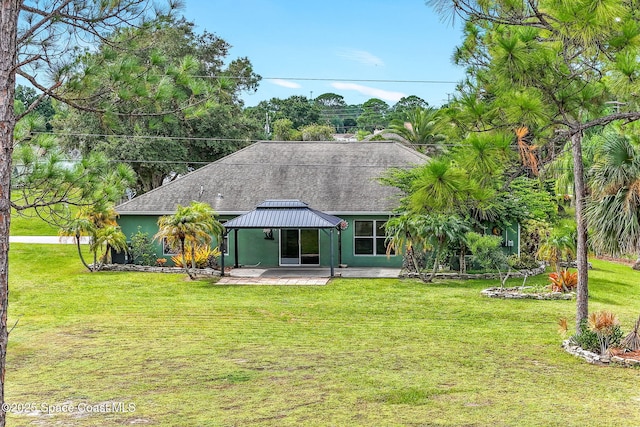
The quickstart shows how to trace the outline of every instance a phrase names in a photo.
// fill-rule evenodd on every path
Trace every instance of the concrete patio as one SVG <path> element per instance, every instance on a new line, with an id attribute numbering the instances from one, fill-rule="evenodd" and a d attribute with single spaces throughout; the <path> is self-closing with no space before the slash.
<path id="1" fill-rule="evenodd" d="M 330 269 L 325 267 L 324 268 L 312 267 L 300 267 L 260 268 L 243 267 L 232 269 L 216 283 L 220 285 L 282 285 L 319 286 L 327 284 L 330 279 Z M 397 278 L 400 273 L 400 269 L 388 268 L 359 268 L 350 267 L 346 268 L 336 268 L 334 271 L 335 277 L 352 278 Z"/>

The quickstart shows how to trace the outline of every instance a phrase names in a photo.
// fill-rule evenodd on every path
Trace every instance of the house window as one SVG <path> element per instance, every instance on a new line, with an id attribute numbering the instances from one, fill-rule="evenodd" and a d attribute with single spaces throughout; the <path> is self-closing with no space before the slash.
<path id="1" fill-rule="evenodd" d="M 162 240 L 162 251 L 164 256 L 174 256 L 180 253 L 180 248 L 175 245 L 170 245 L 166 237 L 165 236 Z"/>
<path id="2" fill-rule="evenodd" d="M 355 255 L 386 255 L 386 238 L 384 226 L 387 221 L 365 220 L 356 220 L 354 223 L 354 251 Z"/>

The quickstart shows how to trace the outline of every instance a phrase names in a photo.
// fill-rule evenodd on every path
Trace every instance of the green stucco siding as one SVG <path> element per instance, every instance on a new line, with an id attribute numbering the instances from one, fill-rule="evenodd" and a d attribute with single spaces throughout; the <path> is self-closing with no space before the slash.
<path id="1" fill-rule="evenodd" d="M 368 255 L 357 255 L 355 249 L 355 221 L 385 221 L 390 218 L 387 216 L 340 216 L 349 224 L 346 230 L 342 231 L 342 263 L 348 266 L 359 267 L 385 267 L 398 268 L 402 266 L 402 255 L 394 255 L 387 257 L 386 254 Z"/>
<path id="2" fill-rule="evenodd" d="M 262 229 L 242 229 L 237 231 L 233 230 L 229 231 L 227 254 L 225 258 L 225 266 L 234 266 L 236 262 L 235 256 L 237 243 L 238 265 L 243 266 L 276 267 L 280 266 L 280 230 L 273 229 L 273 240 L 267 239 Z M 341 216 L 349 225 L 343 232 L 333 231 L 333 249 L 334 265 L 342 264 L 355 267 L 400 267 L 402 263 L 402 256 L 398 255 L 388 257 L 384 254 L 374 255 L 356 255 L 354 247 L 354 221 L 359 220 L 386 221 L 388 216 Z M 157 216 L 135 215 L 122 215 L 118 221 L 128 240 L 139 230 L 147 234 L 151 237 L 157 233 Z M 319 230 L 320 265 L 325 267 L 331 264 L 330 230 Z M 170 256 L 163 255 L 161 242 L 154 242 L 157 258 L 166 257 L 170 266 Z M 220 217 L 221 222 L 233 217 Z M 217 246 L 215 239 L 211 246 Z"/>
<path id="3" fill-rule="evenodd" d="M 273 229 L 273 239 L 266 239 L 262 229 L 243 229 L 229 232 L 227 254 L 225 258 L 225 266 L 236 266 L 236 235 L 238 239 L 237 245 L 238 261 L 239 266 L 274 267 L 280 266 L 280 230 Z M 386 221 L 388 216 L 339 216 L 348 223 L 347 228 L 340 232 L 334 229 L 333 238 L 333 253 L 335 266 L 341 264 L 354 267 L 388 267 L 399 268 L 402 264 L 402 255 L 393 255 L 387 258 L 386 254 L 368 255 L 359 255 L 355 253 L 356 231 L 356 221 Z M 157 232 L 157 216 L 137 215 L 122 215 L 118 221 L 128 240 L 139 230 L 152 238 Z M 489 224 L 482 232 L 489 234 L 497 234 L 503 238 L 503 251 L 508 255 L 517 255 L 519 246 L 519 231 L 517 224 L 502 230 Z M 320 250 L 319 254 L 320 266 L 326 267 L 330 265 L 331 260 L 330 239 L 329 230 L 319 230 Z M 154 242 L 157 257 L 166 259 L 171 266 L 171 255 L 163 255 L 161 242 Z M 213 247 L 219 245 L 215 239 L 211 242 Z M 222 222 L 233 217 L 221 217 Z"/>

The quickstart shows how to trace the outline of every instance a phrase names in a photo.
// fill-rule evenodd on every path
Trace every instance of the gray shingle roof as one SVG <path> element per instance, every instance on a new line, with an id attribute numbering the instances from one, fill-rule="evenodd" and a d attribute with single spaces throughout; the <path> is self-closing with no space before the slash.
<path id="1" fill-rule="evenodd" d="M 134 214 L 169 214 L 174 212 L 177 205 L 187 205 L 194 200 L 208 202 L 219 214 L 237 214 L 249 212 L 266 199 L 298 199 L 321 211 L 336 214 L 389 212 L 396 207 L 400 195 L 397 189 L 381 185 L 377 179 L 390 167 L 411 167 L 425 163 L 428 158 L 412 149 L 395 142 L 258 142 L 184 176 L 168 184 L 119 205 L 116 209 L 121 215 Z"/>

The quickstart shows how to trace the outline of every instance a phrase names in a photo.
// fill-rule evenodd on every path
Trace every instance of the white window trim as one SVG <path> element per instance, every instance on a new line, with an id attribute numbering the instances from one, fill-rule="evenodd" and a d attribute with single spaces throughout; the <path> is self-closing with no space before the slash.
<path id="1" fill-rule="evenodd" d="M 388 220 L 364 219 L 357 219 L 353 221 L 353 257 L 375 257 L 386 256 L 386 252 L 382 253 L 377 253 L 377 239 L 381 237 L 386 237 L 386 235 L 382 236 L 377 236 L 378 224 L 376 223 L 380 222 L 384 223 Z M 373 254 L 360 254 L 356 253 L 356 238 L 368 238 L 373 240 Z M 356 233 L 357 228 L 356 223 L 359 222 L 373 222 L 373 236 L 357 236 Z M 392 255 L 390 256 L 395 256 L 395 253 Z"/>

